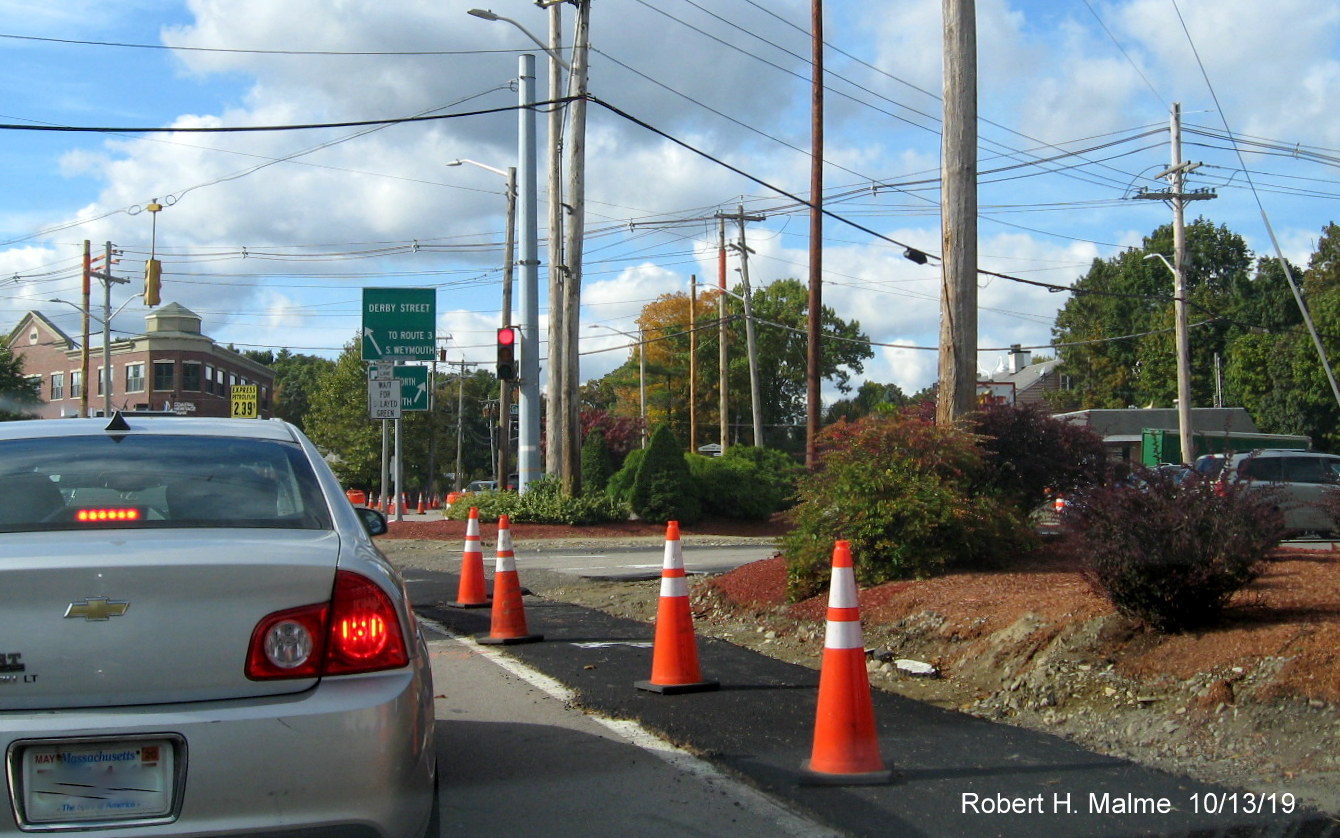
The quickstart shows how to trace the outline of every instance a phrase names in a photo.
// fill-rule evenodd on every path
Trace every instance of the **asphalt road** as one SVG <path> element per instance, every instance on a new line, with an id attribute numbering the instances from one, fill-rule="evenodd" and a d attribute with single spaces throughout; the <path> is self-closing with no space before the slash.
<path id="1" fill-rule="evenodd" d="M 650 547 L 550 548 L 540 545 L 522 545 L 514 549 L 519 569 L 535 568 L 588 578 L 631 580 L 659 578 L 663 564 L 664 544 Z M 730 546 L 711 545 L 682 548 L 686 573 L 723 573 L 747 563 L 771 557 L 776 549 L 766 545 Z M 486 565 L 492 557 L 486 554 Z"/>
<path id="2" fill-rule="evenodd" d="M 1272 799 L 1250 796 L 1096 754 L 1057 737 L 986 721 L 875 690 L 872 694 L 880 752 L 895 774 L 886 786 L 815 787 L 803 784 L 799 767 L 812 751 L 818 674 L 712 638 L 697 638 L 704 677 L 721 681 L 720 691 L 666 696 L 635 689 L 634 682 L 649 678 L 653 627 L 573 605 L 526 597 L 528 630 L 545 635 L 542 642 L 504 647 L 503 653 L 565 686 L 578 706 L 601 717 L 631 720 L 697 754 L 800 813 L 843 834 L 863 836 L 1004 836 L 1064 838 L 1124 838 L 1128 836 L 1233 836 L 1237 838 L 1276 836 L 1340 836 L 1340 826 L 1326 817 L 1287 806 L 1286 785 Z M 451 600 L 459 585 L 455 574 L 415 571 L 409 586 L 417 611 L 460 635 L 488 634 L 489 610 L 462 610 L 438 605 Z M 592 787 L 593 801 L 604 795 Z"/>
<path id="3" fill-rule="evenodd" d="M 430 640 L 437 697 L 437 746 L 441 776 L 441 836 L 581 838 L 636 835 L 651 838 L 730 835 L 734 838 L 829 838 L 837 833 L 800 817 L 705 762 L 651 737 L 631 723 L 607 721 L 570 706 L 566 689 L 520 666 L 494 647 L 481 646 L 466 639 Z"/>

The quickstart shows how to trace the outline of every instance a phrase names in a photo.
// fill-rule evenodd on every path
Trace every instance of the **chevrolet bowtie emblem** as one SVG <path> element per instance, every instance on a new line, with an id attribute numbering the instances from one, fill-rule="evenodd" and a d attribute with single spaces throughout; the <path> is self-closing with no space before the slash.
<path id="1" fill-rule="evenodd" d="M 68 619 L 83 618 L 88 621 L 106 621 L 115 616 L 120 616 L 125 614 L 129 606 L 129 602 L 109 600 L 105 597 L 94 597 L 70 603 L 67 607 L 64 617 Z"/>

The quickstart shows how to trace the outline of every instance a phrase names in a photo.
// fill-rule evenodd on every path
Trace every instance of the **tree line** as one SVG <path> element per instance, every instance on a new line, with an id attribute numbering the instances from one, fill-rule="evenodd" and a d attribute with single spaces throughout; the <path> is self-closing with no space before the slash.
<path id="1" fill-rule="evenodd" d="M 1340 450 L 1340 411 L 1281 265 L 1274 258 L 1252 254 L 1241 235 L 1201 217 L 1187 226 L 1186 282 L 1193 404 L 1245 407 L 1263 432 L 1309 435 L 1322 450 Z M 1145 258 L 1154 253 L 1172 257 L 1172 228 L 1165 224 L 1143 239 L 1141 246 L 1091 264 L 1056 317 L 1052 334 L 1066 388 L 1048 395 L 1052 411 L 1172 405 L 1176 394 L 1172 274 L 1161 261 Z M 614 452 L 622 455 L 642 444 L 641 385 L 646 387 L 646 435 L 664 424 L 691 450 L 719 439 L 721 290 L 708 287 L 693 300 L 685 293 L 665 294 L 644 307 L 638 319 L 640 337 L 621 366 L 582 387 L 582 434 L 598 428 Z M 379 482 L 382 428 L 366 412 L 366 370 L 356 336 L 335 360 L 283 350 L 242 353 L 275 369 L 274 414 L 301 427 L 330 457 L 344 482 L 375 489 Z M 491 369 L 451 367 L 437 379 L 432 411 L 407 413 L 403 421 L 407 487 L 446 491 L 456 479 L 493 477 L 498 383 Z M 807 287 L 798 279 L 781 279 L 753 293 L 764 446 L 796 454 L 804 450 Z M 895 385 L 866 381 L 853 391 L 852 383 L 874 353 L 859 321 L 844 319 L 826 305 L 819 318 L 824 335 L 820 376 L 844 395 L 824 412 L 825 424 L 934 399 L 934 386 L 909 396 Z M 1340 225 L 1326 225 L 1305 268 L 1289 266 L 1329 357 L 1340 348 Z M 724 296 L 728 445 L 753 445 L 751 392 L 740 286 Z M 0 419 L 22 418 L 36 402 L 36 390 L 9 349 L 0 346 Z"/>

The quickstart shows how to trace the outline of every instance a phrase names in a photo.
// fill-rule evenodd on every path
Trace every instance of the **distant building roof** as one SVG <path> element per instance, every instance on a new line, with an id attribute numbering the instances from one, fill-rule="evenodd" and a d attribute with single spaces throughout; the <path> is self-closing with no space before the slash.
<path id="1" fill-rule="evenodd" d="M 1119 437 L 1139 439 L 1143 429 L 1175 430 L 1179 428 L 1178 411 L 1174 408 L 1130 408 L 1126 409 L 1092 409 L 1059 414 L 1055 418 L 1089 427 L 1101 436 L 1108 439 Z M 1244 408 L 1191 408 L 1192 431 L 1210 433 L 1259 433 L 1257 426 Z"/>

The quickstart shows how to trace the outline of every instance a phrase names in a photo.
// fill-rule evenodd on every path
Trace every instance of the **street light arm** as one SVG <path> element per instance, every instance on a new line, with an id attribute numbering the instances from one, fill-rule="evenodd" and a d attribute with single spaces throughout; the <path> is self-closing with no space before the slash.
<path id="1" fill-rule="evenodd" d="M 1152 259 L 1157 258 L 1171 271 L 1176 275 L 1176 269 L 1163 254 L 1156 252 L 1152 252 L 1143 257 L 1145 261 Z"/>
<path id="2" fill-rule="evenodd" d="M 564 70 L 571 71 L 570 64 L 551 50 L 536 36 L 515 20 L 495 13 L 490 10 L 478 9 L 469 9 L 467 14 L 489 21 L 502 21 L 511 24 L 518 29 L 537 45 L 547 56 L 557 62 Z"/>
<path id="3" fill-rule="evenodd" d="M 451 161 L 445 164 L 448 166 L 460 166 L 464 164 L 469 164 L 505 177 L 510 176 L 507 171 L 476 161 L 462 158 Z"/>

